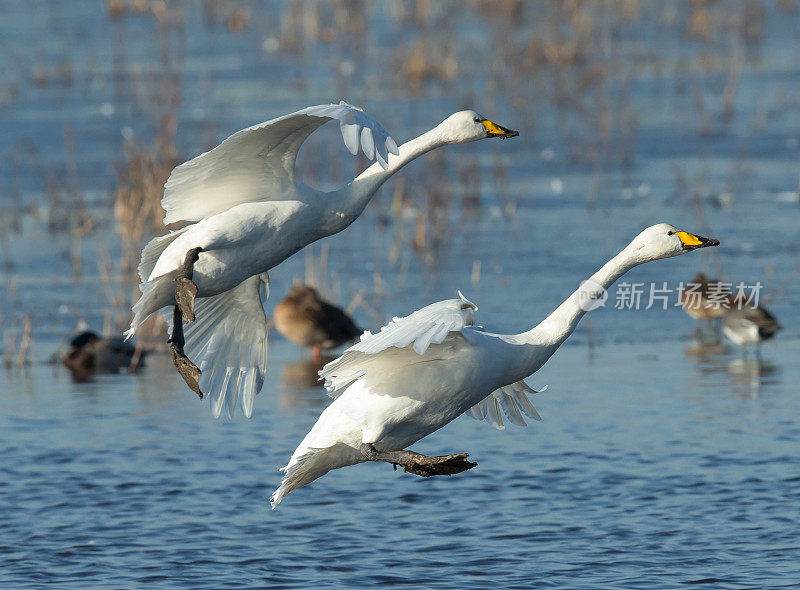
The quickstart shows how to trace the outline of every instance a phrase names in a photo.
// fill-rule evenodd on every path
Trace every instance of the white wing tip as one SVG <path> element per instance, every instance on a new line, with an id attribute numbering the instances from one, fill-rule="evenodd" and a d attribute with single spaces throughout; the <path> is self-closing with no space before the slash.
<path id="1" fill-rule="evenodd" d="M 270 497 L 270 502 L 271 510 L 274 510 L 280 503 L 282 499 L 282 495 L 278 496 L 280 489 L 273 492 L 273 493 Z"/>
<path id="2" fill-rule="evenodd" d="M 385 143 L 386 148 L 388 152 L 396 156 L 400 155 L 399 149 L 396 142 L 391 136 L 387 136 Z"/>
<path id="3" fill-rule="evenodd" d="M 478 306 L 472 302 L 467 299 L 459 289 L 457 294 L 462 304 L 462 309 L 469 307 L 476 311 L 478 310 Z"/>
<path id="4" fill-rule="evenodd" d="M 361 112 L 364 112 L 364 109 L 351 104 L 343 100 L 340 100 L 339 105 L 339 106 L 343 106 L 345 107 L 354 109 Z"/>
<path id="5" fill-rule="evenodd" d="M 340 126 L 345 144 L 348 150 L 354 155 L 358 154 L 360 144 L 363 152 L 368 160 L 376 160 L 384 170 L 389 169 L 388 154 L 399 155 L 399 150 L 396 143 L 379 122 L 365 113 L 364 109 L 340 100 L 338 107 L 353 111 L 348 115 L 331 117 L 340 120 Z"/>

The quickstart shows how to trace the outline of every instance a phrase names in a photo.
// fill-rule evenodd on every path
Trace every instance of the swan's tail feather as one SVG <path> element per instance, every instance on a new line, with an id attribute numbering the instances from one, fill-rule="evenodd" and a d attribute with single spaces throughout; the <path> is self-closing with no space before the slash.
<path id="1" fill-rule="evenodd" d="M 138 267 L 138 273 L 143 284 L 147 282 L 159 258 L 166 248 L 178 237 L 188 229 L 187 227 L 169 233 L 163 236 L 155 237 L 146 245 L 142 251 L 140 263 Z"/>
<path id="2" fill-rule="evenodd" d="M 184 352 L 201 370 L 199 385 L 201 390 L 209 400 L 213 416 L 217 419 L 223 411 L 228 418 L 232 418 L 237 402 L 241 399 L 241 409 L 248 419 L 251 415 L 255 396 L 263 385 L 267 362 L 267 323 L 261 300 L 261 290 L 268 280 L 266 273 L 245 280 L 233 289 L 214 296 L 198 298 L 195 303 L 196 320 L 184 327 L 185 342 Z M 171 327 L 171 311 L 167 320 Z"/>
<path id="3" fill-rule="evenodd" d="M 142 283 L 140 287 L 142 294 L 138 301 L 134 305 L 132 309 L 134 316 L 132 320 L 130 328 L 124 333 L 126 340 L 133 336 L 137 330 L 151 314 L 164 307 L 174 300 L 175 285 L 174 281 L 177 271 L 162 275 L 150 281 Z"/>
<path id="4" fill-rule="evenodd" d="M 294 490 L 310 483 L 334 469 L 363 461 L 356 450 L 342 443 L 338 443 L 332 446 L 324 448 L 309 448 L 306 453 L 299 457 L 293 456 L 288 465 L 281 469 L 285 474 L 279 487 L 273 493 L 270 498 L 271 508 L 276 508 L 283 498 Z"/>
<path id="5" fill-rule="evenodd" d="M 125 333 L 126 339 L 130 338 L 144 321 L 153 313 L 169 303 L 174 293 L 174 284 L 172 280 L 176 273 L 169 273 L 148 281 L 158 260 L 167 247 L 188 228 L 184 228 L 165 235 L 151 239 L 142 251 L 138 272 L 141 281 L 140 288 L 142 295 L 133 307 L 134 316 L 129 329 Z"/>

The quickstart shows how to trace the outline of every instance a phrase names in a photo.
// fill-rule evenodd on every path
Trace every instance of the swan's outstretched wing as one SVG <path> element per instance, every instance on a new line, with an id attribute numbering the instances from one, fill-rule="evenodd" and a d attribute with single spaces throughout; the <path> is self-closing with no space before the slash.
<path id="1" fill-rule="evenodd" d="M 246 279 L 235 288 L 212 297 L 198 298 L 195 303 L 196 321 L 185 325 L 185 353 L 201 370 L 199 384 L 201 390 L 209 400 L 214 417 L 218 418 L 224 407 L 226 415 L 232 418 L 238 399 L 241 398 L 241 408 L 246 417 L 251 417 L 254 397 L 262 388 L 267 364 L 267 342 L 268 328 L 260 293 L 268 288 L 268 275 L 264 273 Z M 170 327 L 172 323 L 172 312 L 170 308 L 165 314 Z"/>
<path id="2" fill-rule="evenodd" d="M 403 318 L 395 318 L 377 333 L 365 332 L 358 343 L 349 348 L 338 358 L 324 366 L 320 373 L 330 396 L 335 398 L 351 383 L 366 373 L 375 355 L 393 348 L 399 353 L 407 347 L 419 356 L 424 355 L 430 345 L 443 343 L 452 332 L 460 332 L 466 327 L 474 325 L 474 312 L 478 308 L 459 292 L 459 299 L 441 301 L 425 307 Z"/>
<path id="3" fill-rule="evenodd" d="M 518 426 L 527 426 L 522 414 L 536 420 L 542 419 L 531 403 L 527 395 L 547 390 L 547 385 L 538 392 L 527 385 L 523 379 L 496 390 L 465 413 L 478 420 L 485 420 L 500 431 L 505 428 L 502 417 L 504 413 L 510 422 Z"/>
<path id="4" fill-rule="evenodd" d="M 301 145 L 311 133 L 330 120 L 338 120 L 345 145 L 356 156 L 360 146 L 369 160 L 376 159 L 386 169 L 389 153 L 398 154 L 397 145 L 381 124 L 361 110 L 342 101 L 338 104 L 313 106 L 242 130 L 230 136 L 218 146 L 175 168 L 166 183 L 162 205 L 166 212 L 164 224 L 181 221 L 194 222 L 229 209 L 243 203 L 280 199 L 287 189 L 293 188 L 295 160 Z"/>

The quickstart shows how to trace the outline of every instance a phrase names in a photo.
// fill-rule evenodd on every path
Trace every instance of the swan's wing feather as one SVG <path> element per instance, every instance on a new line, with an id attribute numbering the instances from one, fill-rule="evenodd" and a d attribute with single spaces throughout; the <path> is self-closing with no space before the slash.
<path id="1" fill-rule="evenodd" d="M 331 397 L 337 397 L 348 385 L 365 374 L 370 367 L 381 360 L 411 354 L 415 355 L 411 362 L 426 354 L 431 346 L 442 344 L 455 333 L 465 342 L 461 334 L 464 329 L 474 325 L 474 312 L 478 308 L 459 293 L 459 299 L 441 301 L 425 307 L 403 318 L 395 318 L 377 333 L 364 332 L 359 342 L 346 349 L 341 356 L 323 367 L 320 374 Z"/>
<path id="2" fill-rule="evenodd" d="M 247 279 L 234 288 L 215 296 L 196 299 L 195 306 L 196 321 L 184 325 L 185 339 L 185 353 L 201 370 L 200 389 L 209 400 L 214 418 L 218 417 L 224 411 L 228 418 L 232 418 L 239 399 L 244 416 L 249 418 L 252 413 L 254 397 L 262 387 L 267 365 L 267 345 L 268 327 L 262 304 L 262 292 L 268 288 L 268 275 L 264 273 Z M 170 311 L 164 314 L 171 329 L 172 315 Z"/>
<path id="3" fill-rule="evenodd" d="M 469 328 L 462 332 L 449 332 L 443 342 L 431 344 L 423 355 L 418 354 L 411 344 L 403 348 L 392 347 L 377 354 L 367 354 L 360 352 L 348 352 L 339 357 L 340 362 L 331 368 L 333 361 L 324 367 L 320 374 L 330 397 L 335 399 L 354 382 L 362 377 L 370 382 L 380 383 L 383 377 L 394 374 L 399 369 L 405 369 L 415 364 L 447 359 L 451 357 L 458 348 L 471 345 L 466 333 L 477 328 Z"/>
<path id="4" fill-rule="evenodd" d="M 431 343 L 441 343 L 451 331 L 462 331 L 465 327 L 474 325 L 474 312 L 478 307 L 460 294 L 459 299 L 444 300 L 427 306 L 403 318 L 395 318 L 378 332 L 373 334 L 366 330 L 359 341 L 344 352 L 361 352 L 365 354 L 376 354 L 392 347 L 403 348 L 414 342 L 416 352 L 421 355 Z"/>
<path id="5" fill-rule="evenodd" d="M 345 145 L 356 156 L 360 144 L 369 160 L 376 158 L 385 169 L 388 164 L 387 152 L 398 153 L 396 144 L 379 122 L 356 107 L 343 103 L 313 106 L 245 129 L 233 134 L 216 147 L 175 168 L 166 183 L 162 205 L 166 212 L 164 224 L 182 221 L 195 222 L 243 203 L 280 199 L 294 184 L 294 170 L 296 157 L 301 145 L 311 133 L 330 120 L 338 120 Z"/>
<path id="6" fill-rule="evenodd" d="M 528 398 L 528 394 L 534 394 L 546 390 L 547 385 L 538 392 L 527 385 L 523 380 L 519 381 L 497 389 L 465 413 L 478 420 L 485 420 L 496 428 L 501 430 L 505 428 L 500 410 L 512 424 L 523 427 L 527 425 L 522 414 L 537 421 L 542 419 Z"/>
<path id="7" fill-rule="evenodd" d="M 372 130 L 368 127 L 363 127 L 361 134 L 361 144 L 363 152 L 367 158 L 371 160 L 374 159 L 375 153 L 375 143 L 373 137 Z"/>

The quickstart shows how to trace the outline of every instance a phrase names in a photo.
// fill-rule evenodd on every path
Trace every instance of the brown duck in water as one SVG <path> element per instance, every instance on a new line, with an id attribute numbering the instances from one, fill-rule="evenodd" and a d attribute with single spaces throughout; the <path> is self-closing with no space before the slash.
<path id="1" fill-rule="evenodd" d="M 308 285 L 296 285 L 289 293 L 275 308 L 273 316 L 276 328 L 286 339 L 301 346 L 311 347 L 314 360 L 318 362 L 321 358 L 321 350 L 335 348 L 354 339 L 363 332 L 342 309 L 320 298 L 316 290 Z"/>
<path id="2" fill-rule="evenodd" d="M 711 326 L 715 342 L 719 343 L 720 337 L 718 320 L 728 313 L 732 300 L 728 286 L 716 279 L 711 279 L 703 273 L 698 273 L 679 294 L 679 300 L 684 311 L 696 320 L 702 321 Z M 703 341 L 703 334 L 700 328 L 698 335 Z"/>
<path id="3" fill-rule="evenodd" d="M 69 369 L 74 380 L 79 381 L 85 381 L 95 374 L 110 373 L 135 372 L 144 365 L 145 351 L 137 351 L 136 347 L 120 338 L 108 338 L 102 337 L 91 331 L 84 331 L 73 338 L 70 342 L 69 348 L 62 360 L 63 364 Z"/>
<path id="4" fill-rule="evenodd" d="M 724 305 L 726 301 L 730 302 L 729 289 L 724 289 L 722 283 L 716 279 L 710 279 L 703 273 L 698 273 L 688 285 L 680 293 L 680 301 L 685 312 L 695 319 L 700 320 L 711 320 L 723 317 L 729 309 Z"/>

